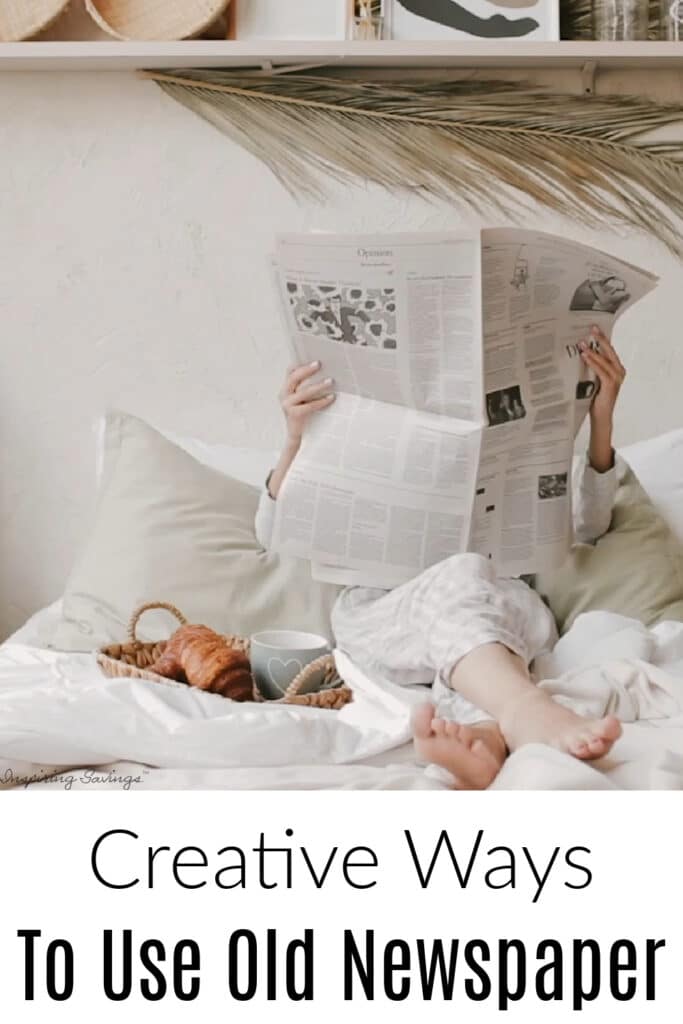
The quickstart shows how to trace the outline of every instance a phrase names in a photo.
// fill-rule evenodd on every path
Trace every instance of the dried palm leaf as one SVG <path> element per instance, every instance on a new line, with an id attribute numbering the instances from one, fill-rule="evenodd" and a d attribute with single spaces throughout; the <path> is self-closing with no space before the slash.
<path id="1" fill-rule="evenodd" d="M 426 81 L 407 84 L 294 74 L 262 77 L 219 71 L 184 70 L 173 73 L 147 72 L 167 93 L 215 125 L 227 135 L 264 161 L 292 194 L 323 199 L 330 178 L 347 183 L 360 178 L 394 190 L 407 190 L 485 211 L 528 214 L 530 200 L 560 214 L 593 225 L 597 219 L 655 233 L 672 251 L 683 252 L 674 218 L 683 216 L 683 141 L 659 141 L 661 129 L 683 124 L 683 108 L 636 97 L 581 97 L 554 93 L 518 82 Z"/>

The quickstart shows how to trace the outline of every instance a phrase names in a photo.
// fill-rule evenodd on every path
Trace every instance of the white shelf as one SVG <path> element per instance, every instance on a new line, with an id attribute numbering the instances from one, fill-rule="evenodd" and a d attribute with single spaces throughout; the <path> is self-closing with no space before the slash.
<path id="1" fill-rule="evenodd" d="M 0 43 L 0 71 L 93 71 L 114 71 L 145 68 L 215 67 L 238 68 L 308 64 L 321 64 L 352 67 L 535 68 L 578 68 L 593 64 L 600 68 L 683 69 L 683 43 L 651 42 L 604 43 L 594 42 L 522 42 L 514 41 L 457 43 L 431 42 L 271 42 L 197 41 L 149 43 L 143 42 L 47 42 Z"/>

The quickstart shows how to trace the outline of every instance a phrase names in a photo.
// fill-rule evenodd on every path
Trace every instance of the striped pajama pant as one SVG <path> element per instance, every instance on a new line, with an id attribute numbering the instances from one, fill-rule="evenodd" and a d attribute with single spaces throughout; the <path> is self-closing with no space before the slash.
<path id="1" fill-rule="evenodd" d="M 552 649 L 558 637 L 553 615 L 534 590 L 521 580 L 498 578 L 491 563 L 480 555 L 460 554 L 434 565 L 412 580 L 390 591 L 356 587 L 343 590 L 335 605 L 331 619 L 337 645 L 367 674 L 375 673 L 400 685 L 437 683 L 440 689 L 447 687 L 452 670 L 463 657 L 481 645 L 493 643 L 503 644 L 529 664 L 541 653 Z M 458 694 L 453 710 L 458 721 L 472 723 L 489 717 Z"/>

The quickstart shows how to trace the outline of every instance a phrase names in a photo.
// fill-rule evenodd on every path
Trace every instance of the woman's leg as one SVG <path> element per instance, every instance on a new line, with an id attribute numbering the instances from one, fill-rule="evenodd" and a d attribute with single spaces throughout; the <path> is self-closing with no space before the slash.
<path id="1" fill-rule="evenodd" d="M 398 684 L 432 683 L 438 675 L 442 686 L 449 687 L 452 669 L 464 656 L 484 644 L 500 643 L 530 662 L 540 652 L 553 646 L 557 638 L 553 616 L 537 595 L 520 581 L 498 580 L 490 562 L 478 555 L 466 554 L 451 557 L 433 566 L 408 582 L 390 591 L 350 588 L 341 594 L 333 609 L 332 624 L 337 646 L 365 671 L 379 674 Z"/>
<path id="2" fill-rule="evenodd" d="M 450 685 L 493 717 L 497 725 L 453 728 L 434 716 L 434 709 L 429 707 L 420 710 L 415 719 L 416 750 L 423 759 L 437 763 L 451 772 L 462 784 L 488 778 L 487 786 L 497 773 L 492 775 L 496 760 L 502 765 L 500 754 L 501 741 L 511 752 L 525 744 L 535 742 L 551 745 L 581 759 L 594 759 L 605 755 L 621 733 L 621 724 L 612 716 L 596 719 L 586 719 L 563 707 L 534 684 L 524 660 L 501 644 L 487 643 L 469 652 L 451 670 Z"/>
<path id="3" fill-rule="evenodd" d="M 351 588 L 342 593 L 333 611 L 332 622 L 337 645 L 364 671 L 384 677 L 399 685 L 431 684 L 439 674 L 442 690 L 449 685 L 438 669 L 447 663 L 451 665 L 478 644 L 492 637 L 490 624 L 470 627 L 490 598 L 490 566 L 481 556 L 465 555 L 452 558 L 429 569 L 416 578 L 391 591 Z M 484 712 L 460 697 L 455 713 L 470 724 L 462 725 L 436 718 L 433 705 L 422 707 L 413 720 L 420 759 L 441 763 L 454 775 L 457 787 L 471 789 L 486 788 L 497 774 L 508 752 L 499 729 Z M 443 760 L 440 755 L 443 744 L 420 748 L 420 740 L 432 740 L 435 736 L 447 742 Z M 540 631 L 538 642 L 541 646 L 554 626 L 552 622 Z M 496 627 L 493 637 L 500 639 L 500 631 Z"/>
<path id="4" fill-rule="evenodd" d="M 576 716 L 536 689 L 527 667 L 542 651 L 551 648 L 557 638 L 553 616 L 534 591 L 520 581 L 498 579 L 490 562 L 474 554 L 450 557 L 392 592 L 353 590 L 343 592 L 332 615 L 337 645 L 367 672 L 377 671 L 398 683 L 432 682 L 436 678 L 483 712 L 470 718 L 477 725 L 445 728 L 434 716 L 434 709 L 423 710 L 416 720 L 416 737 L 421 757 L 441 764 L 446 756 L 460 785 L 470 788 L 488 785 L 501 766 L 508 750 L 530 742 L 550 743 L 581 757 L 596 757 L 607 751 L 621 728 L 612 718 L 596 723 Z M 452 744 L 449 753 L 444 753 L 444 742 Z M 485 771 L 477 759 L 488 762 Z"/>

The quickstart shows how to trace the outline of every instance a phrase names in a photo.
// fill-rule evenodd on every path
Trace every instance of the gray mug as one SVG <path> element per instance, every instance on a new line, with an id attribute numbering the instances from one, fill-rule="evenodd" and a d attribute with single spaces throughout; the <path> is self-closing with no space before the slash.
<path id="1" fill-rule="evenodd" d="M 257 687 L 261 695 L 268 700 L 280 699 L 303 668 L 318 658 L 331 652 L 331 648 L 324 637 L 311 633 L 288 630 L 272 630 L 257 633 L 251 637 L 250 652 L 251 669 Z M 316 680 L 311 680 L 306 687 L 306 693 L 315 688 Z M 319 682 L 325 673 L 321 670 Z"/>

